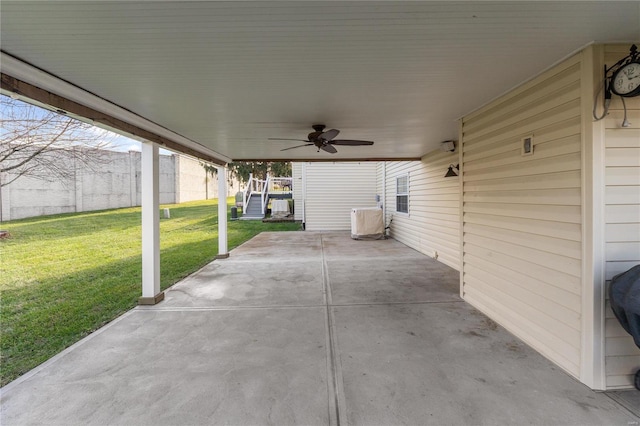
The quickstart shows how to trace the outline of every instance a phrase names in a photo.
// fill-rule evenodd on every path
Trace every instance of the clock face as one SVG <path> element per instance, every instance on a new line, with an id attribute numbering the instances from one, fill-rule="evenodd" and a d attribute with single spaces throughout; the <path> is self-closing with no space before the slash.
<path id="1" fill-rule="evenodd" d="M 618 70 L 613 77 L 611 90 L 616 94 L 620 96 L 635 96 L 640 95 L 640 63 L 636 62 L 631 63 L 626 65 Z"/>

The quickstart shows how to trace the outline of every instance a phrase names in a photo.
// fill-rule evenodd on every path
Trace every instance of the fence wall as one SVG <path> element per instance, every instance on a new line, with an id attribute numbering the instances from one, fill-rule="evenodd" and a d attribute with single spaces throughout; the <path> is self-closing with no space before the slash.
<path id="1" fill-rule="evenodd" d="M 108 158 L 102 170 L 96 171 L 80 168 L 76 169 L 75 177 L 67 180 L 50 182 L 22 176 L 10 184 L 0 188 L 0 221 L 5 221 L 44 215 L 98 210 L 137 206 L 141 205 L 141 153 L 136 151 L 118 152 L 105 152 Z M 198 160 L 176 154 L 172 155 L 160 155 L 159 163 L 160 179 L 160 204 L 180 203 L 188 201 L 217 198 L 218 194 L 217 177 L 207 176 Z M 239 188 L 238 182 L 228 184 L 229 195 L 233 195 Z"/>

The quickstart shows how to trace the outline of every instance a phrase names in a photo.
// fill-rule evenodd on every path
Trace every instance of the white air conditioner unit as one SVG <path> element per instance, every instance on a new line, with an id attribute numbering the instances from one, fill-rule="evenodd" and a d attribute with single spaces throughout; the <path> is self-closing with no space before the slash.
<path id="1" fill-rule="evenodd" d="M 360 240 L 363 239 L 384 239 L 383 209 L 376 207 L 371 208 L 353 208 L 351 212 L 351 235 L 352 239 Z"/>

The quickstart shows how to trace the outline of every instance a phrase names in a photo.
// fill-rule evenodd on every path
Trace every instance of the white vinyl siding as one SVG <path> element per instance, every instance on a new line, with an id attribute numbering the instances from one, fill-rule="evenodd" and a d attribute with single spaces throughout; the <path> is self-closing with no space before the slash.
<path id="1" fill-rule="evenodd" d="M 623 113 L 621 99 L 614 95 L 612 101 L 610 113 L 605 120 L 605 256 L 606 260 L 605 277 L 608 284 L 612 277 L 640 263 L 640 97 L 626 99 L 629 120 L 632 127 L 622 128 Z M 607 299 L 605 326 L 605 368 L 607 389 L 631 388 L 633 384 L 633 374 L 640 366 L 640 351 L 629 334 L 620 325 L 613 313 Z M 628 54 L 628 46 L 605 46 L 605 61 L 610 65 Z"/>
<path id="2" fill-rule="evenodd" d="M 576 377 L 580 375 L 581 341 L 582 236 L 581 189 L 581 55 L 576 55 L 515 90 L 464 118 L 462 123 L 463 229 L 463 298 Z M 521 138 L 533 134 L 534 154 L 521 157 Z"/>
<path id="3" fill-rule="evenodd" d="M 436 151 L 423 157 L 421 161 L 384 162 L 385 172 L 379 171 L 379 177 L 386 174 L 386 224 L 392 219 L 390 229 L 390 236 L 412 248 L 434 258 L 459 271 L 459 228 L 459 178 L 444 178 L 448 165 L 457 162 L 457 154 Z M 410 215 L 395 213 L 396 176 L 410 176 L 409 183 Z"/>
<path id="4" fill-rule="evenodd" d="M 376 207 L 376 162 L 348 162 L 328 163 L 312 162 L 303 164 L 305 187 L 305 229 L 312 231 L 338 231 L 351 229 L 351 208 Z"/>

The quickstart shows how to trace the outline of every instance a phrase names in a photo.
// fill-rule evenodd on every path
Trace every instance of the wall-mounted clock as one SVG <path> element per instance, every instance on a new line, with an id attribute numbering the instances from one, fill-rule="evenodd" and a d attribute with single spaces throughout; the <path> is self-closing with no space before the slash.
<path id="1" fill-rule="evenodd" d="M 612 76 L 610 89 L 615 94 L 624 97 L 632 97 L 640 95 L 640 62 L 635 61 L 627 64 L 619 68 Z"/>

